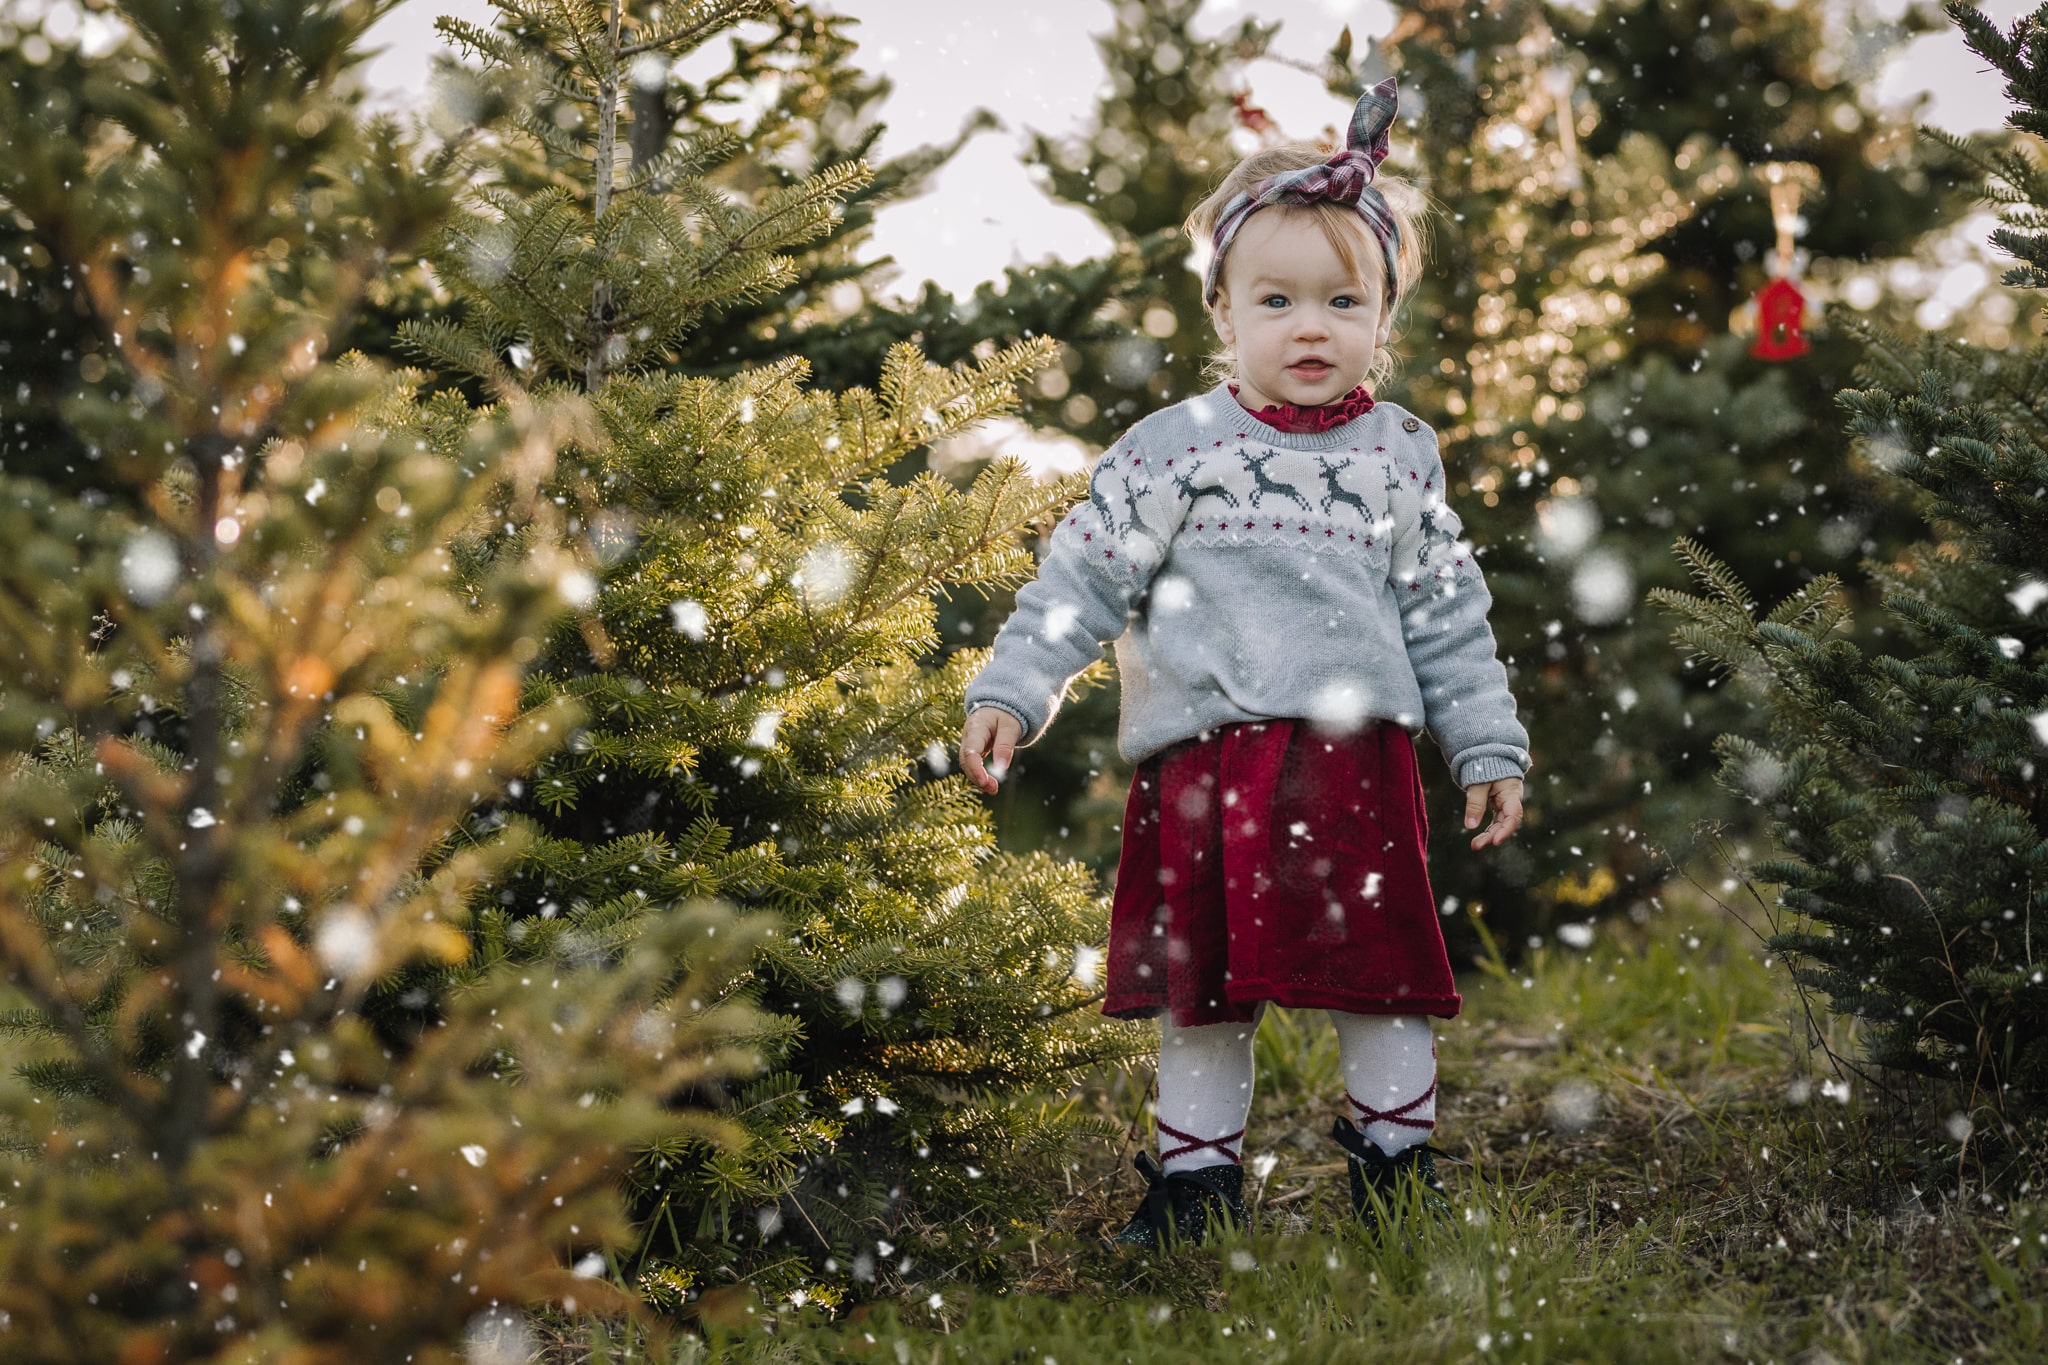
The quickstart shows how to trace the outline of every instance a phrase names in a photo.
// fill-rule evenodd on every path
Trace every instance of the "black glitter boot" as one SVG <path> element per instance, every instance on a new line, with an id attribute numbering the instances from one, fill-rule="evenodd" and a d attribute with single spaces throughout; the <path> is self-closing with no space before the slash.
<path id="1" fill-rule="evenodd" d="M 1212 1220 L 1229 1227 L 1242 1227 L 1248 1222 L 1242 1196 L 1243 1168 L 1233 1162 L 1166 1174 L 1151 1152 L 1140 1152 L 1133 1162 L 1149 1183 L 1142 1204 L 1123 1229 L 1110 1239 L 1113 1246 L 1156 1250 L 1183 1241 L 1192 1244 L 1202 1242 Z"/>
<path id="2" fill-rule="evenodd" d="M 1404 1207 L 1406 1186 L 1419 1185 L 1422 1207 L 1441 1220 L 1453 1212 L 1434 1166 L 1434 1156 L 1447 1155 L 1425 1144 L 1416 1144 L 1390 1157 L 1345 1117 L 1337 1118 L 1331 1135 L 1346 1153 L 1352 1206 L 1368 1231 L 1378 1231 L 1381 1217 L 1371 1195 L 1377 1195 L 1380 1204 L 1395 1212 Z"/>

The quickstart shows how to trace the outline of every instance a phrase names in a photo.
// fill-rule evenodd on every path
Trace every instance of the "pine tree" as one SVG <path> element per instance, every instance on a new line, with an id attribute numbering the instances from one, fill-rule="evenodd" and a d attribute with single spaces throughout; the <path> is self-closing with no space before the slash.
<path id="1" fill-rule="evenodd" d="M 1746 157 L 1809 156 L 1835 191 L 1809 207 L 1810 277 L 1825 298 L 1956 213 L 1907 155 L 1886 166 L 1888 133 L 1856 104 L 1854 86 L 1897 30 L 1834 43 L 1817 13 L 1769 6 L 1613 6 L 1585 16 L 1532 3 L 1487 6 L 1409 5 L 1389 36 L 1370 45 L 1339 31 L 1321 73 L 1343 100 L 1392 72 L 1403 84 L 1393 168 L 1419 181 L 1439 203 L 1424 286 L 1397 325 L 1401 369 L 1384 395 L 1416 410 L 1443 436 L 1460 514 L 1485 554 L 1499 637 L 1537 741 L 1531 822 L 1512 844 L 1475 859 L 1432 761 L 1432 876 L 1446 900 L 1482 906 L 1512 950 L 1556 923 L 1644 905 L 1702 817 L 1734 818 L 1712 781 L 1705 738 L 1742 718 L 1704 678 L 1681 673 L 1627 604 L 1666 572 L 1651 545 L 1682 524 L 1759 578 L 1791 589 L 1822 567 L 1900 542 L 1910 531 L 1848 459 L 1846 446 L 1807 420 L 1850 364 L 1851 342 L 1828 336 L 1796 367 L 1752 361 L 1729 316 L 1764 277 L 1759 250 L 1772 225 Z M 1114 88 L 1088 141 L 1039 147 L 1060 196 L 1092 208 L 1111 231 L 1163 232 L 1234 161 L 1229 113 L 1273 35 L 1259 27 L 1207 41 L 1189 32 L 1193 6 L 1122 7 L 1102 48 Z M 1095 688 L 1063 708 L 1057 739 L 1021 752 L 998 805 L 1005 847 L 1051 847 L 1113 870 L 1129 766 L 1115 754 L 1115 688 Z M 1161 381 L 1182 389 L 1209 345 L 1191 274 L 1175 260 L 1112 308 L 1127 334 L 1161 287 L 1185 291 Z M 1112 387 L 1071 352 L 1046 389 L 1108 403 Z M 1902 321 L 1909 306 L 1883 291 L 1873 313 Z M 1118 195 L 1098 194 L 1089 172 L 1115 166 Z M 1459 917 L 1447 923 L 1460 961 L 1473 937 Z M 1169 81 L 1156 67 L 1160 51 L 1189 55 Z M 1042 398 L 1031 415 L 1060 424 L 1065 415 Z M 1572 106 L 1569 138 L 1556 120 L 1560 91 Z M 1159 198 L 1123 185 L 1169 185 Z"/>
<path id="2" fill-rule="evenodd" d="M 926 350 L 939 359 L 954 359 L 979 337 L 1048 336 L 1060 341 L 1059 357 L 1026 387 L 1025 420 L 1100 447 L 1146 413 L 1206 389 L 1204 366 L 1213 347 L 1182 227 L 1186 215 L 1234 163 L 1233 136 L 1246 133 L 1235 107 L 1244 65 L 1265 52 L 1279 26 L 1247 19 L 1217 38 L 1197 34 L 1198 0 L 1111 5 L 1109 30 L 1095 41 L 1105 67 L 1105 90 L 1087 130 L 1071 139 L 1036 135 L 1026 163 L 1053 199 L 1089 211 L 1112 240 L 1111 252 L 1095 260 L 1015 269 L 960 302 L 931 286 L 907 315 Z M 1117 868 L 1122 817 L 1133 768 L 1116 750 L 1118 690 L 1107 662 L 1074 681 L 1054 738 L 1019 752 L 994 801 L 1003 848 L 1040 849 L 1083 860 L 1106 878 Z M 1014 605 L 1009 593 L 954 602 L 941 623 L 950 648 L 972 650 L 974 640 L 990 639 Z M 972 336 L 950 321 L 964 303 Z"/>
<path id="3" fill-rule="evenodd" d="M 15 1064 L 0 1089 L 7 1217 L 0 1229 L 0 1351 L 9 1361 L 459 1359 L 466 1331 L 511 1333 L 526 1305 L 617 1309 L 623 1297 L 589 1272 L 628 1232 L 618 1184 L 634 1146 L 685 1131 L 722 1142 L 731 1125 L 656 1101 L 717 1082 L 750 1058 L 751 1014 L 715 994 L 762 930 L 706 905 L 678 912 L 622 950 L 566 936 L 504 971 L 473 955 L 469 905 L 537 836 L 495 803 L 578 723 L 573 702 L 519 706 L 522 674 L 540 639 L 591 584 L 547 492 L 558 447 L 587 439 L 590 418 L 575 395 L 512 396 L 487 415 L 415 395 L 423 377 L 333 354 L 379 265 L 435 227 L 450 202 L 445 163 L 422 168 L 391 125 L 363 118 L 345 81 L 379 4 L 135 1 L 100 16 L 129 30 L 113 57 L 80 54 L 0 88 L 0 122 L 13 136 L 0 194 L 67 288 L 106 368 L 60 412 L 69 439 L 100 451 L 98 484 L 72 492 L 10 472 L 0 484 L 0 1018 Z M 457 968 L 462 988 L 407 1016 L 377 1003 L 393 972 Z"/>
<path id="4" fill-rule="evenodd" d="M 645 1241 L 634 1271 L 651 1299 L 677 1307 L 714 1279 L 746 1278 L 771 1296 L 896 1283 L 983 1254 L 987 1234 L 1026 1208 L 1025 1173 L 1063 1153 L 1078 1124 L 1043 1101 L 1081 1068 L 1124 1053 L 1132 1036 L 1093 1017 L 1092 948 L 1104 931 L 1098 890 L 1085 870 L 1044 857 L 997 857 L 977 796 L 946 766 L 974 656 L 929 668 L 935 590 L 1021 581 L 1030 561 L 1012 532 L 1071 503 L 1074 484 L 1037 488 L 1014 461 L 991 468 L 964 494 L 928 473 L 898 486 L 877 475 L 934 440 L 1014 407 L 1016 380 L 1046 364 L 1046 343 L 1018 346 L 956 371 L 892 350 L 875 391 L 809 389 L 798 358 L 723 377 L 687 373 L 674 357 L 734 299 L 786 289 L 794 269 L 785 253 L 825 239 L 867 169 L 837 164 L 793 182 L 700 179 L 698 165 L 731 166 L 746 149 L 685 131 L 661 148 L 636 133 L 628 76 L 643 56 L 662 64 L 763 6 L 733 0 L 695 8 L 678 27 L 615 3 L 546 11 L 510 6 L 494 31 L 445 20 L 443 29 L 483 59 L 481 80 L 539 82 L 579 118 L 523 117 L 549 172 L 541 189 L 482 189 L 434 256 L 463 312 L 405 332 L 423 359 L 499 393 L 584 391 L 599 429 L 559 479 L 559 493 L 602 565 L 590 612 L 543 647 L 529 704 L 572 699 L 589 719 L 536 774 L 518 809 L 542 831 L 484 921 L 491 953 L 540 953 L 569 926 L 626 943 L 685 898 L 715 894 L 781 914 L 781 926 L 726 988 L 765 1009 L 768 1075 L 723 1097 L 752 1140 L 743 1152 L 714 1153 L 688 1131 L 648 1147 L 633 1176 Z"/>
<path id="5" fill-rule="evenodd" d="M 2040 609 L 2048 577 L 2040 490 L 2048 480 L 2040 401 L 2048 353 L 2040 343 L 1996 353 L 1950 338 L 1853 325 L 1869 349 L 1855 388 L 1840 395 L 1851 434 L 1934 536 L 1891 562 L 1865 561 L 1891 624 L 1890 653 L 1871 653 L 1841 634 L 1845 595 L 1831 574 L 1760 614 L 1755 593 L 1725 562 L 1689 540 L 1678 545 L 1702 593 L 1659 592 L 1656 600 L 1687 618 L 1678 641 L 1763 702 L 1764 734 L 1721 738 L 1722 782 L 1769 816 L 1778 852 L 1751 870 L 1783 893 L 1761 907 L 1770 946 L 1792 956 L 1797 980 L 1826 992 L 1833 1011 L 1866 1020 L 1869 1061 L 1907 1077 L 1932 1078 L 1942 1115 L 1960 1108 L 1996 1150 L 2048 1112 L 2048 996 L 2032 943 L 2032 917 L 2043 896 L 2041 744 L 2048 697 Z M 2048 193 L 2037 140 L 2048 135 L 2048 8 L 2002 32 L 1967 3 L 1947 7 L 1971 47 L 2001 74 L 2016 108 L 2007 122 L 2035 145 L 1996 145 L 1925 130 L 1973 174 L 2004 220 L 1993 241 L 2017 260 L 2004 282 L 2024 289 L 2048 287 Z"/>
<path id="6" fill-rule="evenodd" d="M 1210 349 L 1198 276 L 1185 266 L 1190 248 L 1181 229 L 1189 211 L 1235 163 L 1230 134 L 1240 129 L 1231 94 L 1243 64 L 1264 54 L 1279 26 L 1248 19 L 1218 39 L 1195 34 L 1200 0 L 1161 0 L 1151 4 L 1114 6 L 1112 29 L 1096 41 L 1108 78 L 1091 127 L 1074 140 L 1037 136 L 1027 163 L 1055 200 L 1086 209 L 1108 231 L 1119 251 L 1144 263 L 1140 280 L 1105 304 L 1094 330 L 1064 357 L 1059 377 L 1040 384 L 1043 420 L 1097 445 L 1106 445 L 1144 414 L 1208 389 L 1202 370 Z"/>
<path id="7" fill-rule="evenodd" d="M 0 472 L 37 477 L 53 485 L 77 489 L 104 482 L 96 466 L 99 453 L 77 440 L 57 413 L 63 398 L 104 374 L 105 358 L 90 323 L 72 304 L 73 290 L 60 263 L 53 259 L 30 228 L 9 216 L 0 216 L 0 366 L 8 382 L 0 392 Z M 39 24 L 24 27 L 13 42 L 0 46 L 0 83 L 46 91 L 40 127 L 77 141 L 87 109 L 68 95 L 81 84 L 90 65 L 73 43 L 50 43 Z M 21 49 L 31 38 L 39 43 L 40 63 L 28 62 Z M 10 145 L 21 133 L 11 128 L 5 136 Z"/>
<path id="8" fill-rule="evenodd" d="M 771 187 L 792 185 L 837 165 L 869 162 L 885 127 L 877 116 L 894 83 L 858 65 L 858 20 L 784 0 L 758 19 L 771 27 L 761 39 L 732 38 L 728 63 L 699 83 L 672 79 L 661 94 L 645 90 L 641 99 L 661 98 L 673 131 L 657 119 L 635 122 L 637 147 L 659 147 L 667 137 L 730 120 L 737 106 L 763 104 L 739 132 L 745 138 L 736 155 L 705 178 L 749 197 Z M 831 226 L 813 240 L 790 247 L 791 282 L 776 294 L 732 300 L 719 310 L 716 325 L 695 331 L 680 349 L 676 363 L 683 372 L 723 376 L 799 354 L 810 364 L 812 384 L 829 389 L 876 385 L 889 346 L 912 339 L 916 328 L 877 295 L 878 277 L 894 267 L 892 259 L 857 260 L 881 208 L 925 194 L 933 177 L 977 134 L 996 125 L 994 116 L 977 108 L 952 139 L 877 162 L 864 182 L 845 191 Z M 975 343 L 971 340 L 949 358 L 967 360 Z"/>
<path id="9" fill-rule="evenodd" d="M 1484 8 L 1422 0 L 1338 90 L 1354 91 L 1389 65 L 1401 78 L 1405 117 L 1394 143 L 1399 166 L 1419 175 L 1442 208 L 1428 275 L 1408 325 L 1413 354 L 1389 393 L 1439 431 L 1461 516 L 1485 556 L 1496 634 L 1535 742 L 1528 825 L 1511 845 L 1475 858 L 1447 798 L 1435 798 L 1431 869 L 1438 895 L 1483 905 L 1497 935 L 1515 947 L 1563 922 L 1646 906 L 1662 878 L 1696 856 L 1690 831 L 1702 820 L 1741 824 L 1713 783 L 1707 737 L 1740 724 L 1746 711 L 1704 676 L 1678 671 L 1636 615 L 1643 589 L 1674 578 L 1651 547 L 1681 529 L 1727 556 L 1749 580 L 1789 592 L 1817 572 L 1904 537 L 1839 439 L 1812 423 L 1854 350 L 1840 333 L 1817 338 L 1813 355 L 1781 367 L 1751 359 L 1728 314 L 1763 278 L 1758 249 L 1771 235 L 1753 155 L 1809 159 L 1824 184 L 1860 187 L 1811 206 L 1809 286 L 1830 297 L 1844 277 L 1958 215 L 1959 203 L 1908 190 L 1916 165 L 1873 163 L 1872 129 L 1845 129 L 1855 92 L 1827 69 L 1822 15 L 1763 4 L 1611 6 L 1589 15 L 1524 3 Z M 1904 317 L 1895 298 L 1878 311 Z"/>

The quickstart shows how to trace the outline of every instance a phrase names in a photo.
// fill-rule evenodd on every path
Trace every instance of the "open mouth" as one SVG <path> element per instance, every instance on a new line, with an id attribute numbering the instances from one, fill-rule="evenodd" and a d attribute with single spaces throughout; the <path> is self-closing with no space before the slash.
<path id="1" fill-rule="evenodd" d="M 1328 375 L 1332 370 L 1332 366 L 1320 360 L 1307 360 L 1288 366 L 1289 371 L 1304 379 L 1319 379 Z"/>

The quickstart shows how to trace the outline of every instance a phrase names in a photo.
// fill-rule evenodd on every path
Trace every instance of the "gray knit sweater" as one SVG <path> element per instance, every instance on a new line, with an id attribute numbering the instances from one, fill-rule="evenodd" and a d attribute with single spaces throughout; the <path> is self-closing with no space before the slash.
<path id="1" fill-rule="evenodd" d="M 1487 618 L 1491 598 L 1459 520 L 1444 500 L 1445 474 L 1434 432 L 1398 406 L 1384 402 L 1345 425 L 1320 433 L 1287 433 L 1249 416 L 1225 384 L 1141 420 L 1104 453 L 1092 471 L 1089 496 L 1060 520 L 1036 579 L 1022 589 L 987 662 L 966 688 L 966 707 L 994 706 L 1016 717 L 1026 746 L 1043 736 L 1071 680 L 1114 639 L 1122 692 L 1118 750 L 1132 763 L 1221 723 L 1303 717 L 1341 731 L 1381 718 L 1432 734 L 1462 786 L 1526 774 L 1532 758 Z"/>

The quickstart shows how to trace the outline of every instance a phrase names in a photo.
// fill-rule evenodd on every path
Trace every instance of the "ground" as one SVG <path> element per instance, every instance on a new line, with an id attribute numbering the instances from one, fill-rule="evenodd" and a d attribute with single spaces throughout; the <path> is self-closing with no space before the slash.
<path id="1" fill-rule="evenodd" d="M 1055 1209 L 985 1246 L 961 1247 L 985 1271 L 973 1282 L 919 1282 L 900 1298 L 831 1317 L 814 1307 L 733 1302 L 704 1339 L 549 1353 L 560 1359 L 941 1362 L 1214 1362 L 1689 1361 L 1766 1362 L 2035 1361 L 2048 1356 L 2048 1216 L 2032 1201 L 2043 1175 L 2010 1168 L 1989 1187 L 1962 1126 L 1919 1099 L 1911 1109 L 1834 1070 L 1783 967 L 1710 897 L 1690 887 L 1641 921 L 1603 924 L 1585 949 L 1535 948 L 1515 970 L 1496 958 L 1468 974 L 1462 1017 L 1441 1026 L 1438 1146 L 1460 1161 L 1439 1163 L 1459 1212 L 1444 1226 L 1417 1218 L 1399 1238 L 1374 1246 L 1350 1228 L 1342 1163 L 1326 1132 L 1341 1100 L 1334 1035 L 1319 1012 L 1272 1015 L 1259 1036 L 1259 1089 L 1246 1147 L 1252 1231 L 1156 1264 L 1106 1250 L 1097 1239 L 1134 1207 L 1140 1181 L 1129 1165 L 1150 1076 L 1140 1071 L 1098 1078 L 1084 1096 L 1131 1130 L 1123 1148 L 1078 1151 Z M 1811 1001 L 1832 1050 L 1854 1059 L 1856 1037 Z"/>

